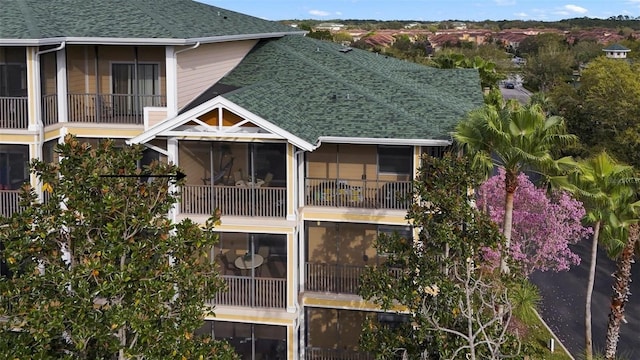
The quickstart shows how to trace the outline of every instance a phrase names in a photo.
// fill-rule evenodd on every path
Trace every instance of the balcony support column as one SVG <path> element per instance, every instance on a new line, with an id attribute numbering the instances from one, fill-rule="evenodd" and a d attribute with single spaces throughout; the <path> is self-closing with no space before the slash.
<path id="1" fill-rule="evenodd" d="M 68 99 L 67 95 L 68 89 L 67 82 L 66 59 L 66 52 L 63 48 L 63 50 L 56 52 L 56 60 L 57 72 L 56 77 L 57 107 L 57 119 L 59 123 L 66 122 L 68 121 Z"/>
<path id="2" fill-rule="evenodd" d="M 175 50 L 173 46 L 166 46 L 165 50 L 166 76 L 166 91 L 167 117 L 172 118 L 176 116 L 178 111 L 177 96 L 177 58 Z"/>

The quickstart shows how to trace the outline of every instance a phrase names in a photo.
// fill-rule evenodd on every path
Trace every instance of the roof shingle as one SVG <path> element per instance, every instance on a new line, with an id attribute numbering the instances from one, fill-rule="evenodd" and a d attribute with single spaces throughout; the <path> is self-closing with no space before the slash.
<path id="1" fill-rule="evenodd" d="M 170 39 L 187 39 L 250 34 L 261 34 L 294 32 L 299 31 L 289 26 L 189 0 L 21 0 L 0 0 L 0 39 L 39 39 L 63 37 L 88 38 Z"/>
<path id="2" fill-rule="evenodd" d="M 222 96 L 307 141 L 316 143 L 319 137 L 340 137 L 393 139 L 429 139 L 450 140 L 450 132 L 467 112 L 483 104 L 483 100 L 478 72 L 474 69 L 437 69 L 357 49 L 341 53 L 341 45 L 299 36 L 286 36 L 279 39 L 265 40 L 256 46 L 237 67 L 218 83 L 239 88 Z"/>

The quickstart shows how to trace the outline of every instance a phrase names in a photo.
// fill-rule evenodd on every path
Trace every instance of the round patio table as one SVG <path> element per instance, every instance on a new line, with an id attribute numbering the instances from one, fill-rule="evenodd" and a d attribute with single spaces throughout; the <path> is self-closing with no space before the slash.
<path id="1" fill-rule="evenodd" d="M 264 260 L 264 259 L 261 255 L 257 254 L 253 254 L 253 256 L 249 258 L 245 259 L 245 256 L 239 256 L 234 262 L 235 266 L 240 269 L 244 270 L 253 269 L 258 267 L 263 264 Z"/>

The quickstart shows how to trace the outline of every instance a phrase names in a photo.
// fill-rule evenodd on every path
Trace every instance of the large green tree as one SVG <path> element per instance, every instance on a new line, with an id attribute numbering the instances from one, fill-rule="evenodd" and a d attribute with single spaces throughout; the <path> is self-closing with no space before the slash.
<path id="1" fill-rule="evenodd" d="M 40 202 L 34 190 L 27 184 L 22 187 L 22 211 L 4 219 L 0 228 L 1 256 L 10 271 L 0 281 L 0 351 L 14 359 L 99 359 L 236 358 L 228 344 L 194 336 L 194 332 L 203 324 L 204 314 L 212 309 L 206 304 L 224 285 L 212 263 L 207 258 L 207 250 L 218 240 L 212 229 L 218 218 L 213 215 L 204 227 L 187 220 L 174 224 L 167 216 L 177 198 L 171 178 L 179 169 L 174 166 L 155 162 L 141 170 L 136 165 L 141 158 L 141 148 L 126 146 L 117 149 L 110 140 L 94 147 L 70 135 L 55 149 L 61 160 L 56 163 L 32 162 L 32 169 L 44 191 L 44 202 Z M 139 178 L 143 174 L 152 176 Z"/>
<path id="2" fill-rule="evenodd" d="M 603 56 L 592 61 L 582 73 L 581 80 L 576 90 L 567 85 L 551 93 L 551 97 L 556 105 L 559 114 L 566 117 L 569 131 L 577 135 L 584 145 L 577 154 L 584 156 L 590 154 L 594 155 L 603 150 L 607 151 L 617 160 L 631 165 L 637 168 L 640 164 L 640 104 L 637 100 L 640 96 L 640 64 L 631 64 L 621 59 L 609 59 Z"/>
<path id="3" fill-rule="evenodd" d="M 515 191 L 518 186 L 518 173 L 527 170 L 535 170 L 545 173 L 559 171 L 562 161 L 554 160 L 554 151 L 576 141 L 575 135 L 567 134 L 563 119 L 556 116 L 547 116 L 540 106 L 535 104 L 522 106 L 516 100 L 509 100 L 503 107 L 488 104 L 471 112 L 456 128 L 454 138 L 462 149 L 474 156 L 474 164 L 484 170 L 488 178 L 496 165 L 505 168 L 505 213 L 502 227 L 506 242 L 506 249 L 510 247 L 513 218 L 513 203 Z M 504 251 L 500 266 L 503 272 L 509 272 Z"/>
<path id="4" fill-rule="evenodd" d="M 472 189 L 479 185 L 482 176 L 472 168 L 469 160 L 450 154 L 441 159 L 425 157 L 415 184 L 413 196 L 415 201 L 406 216 L 418 231 L 416 239 L 380 235 L 376 242 L 377 252 L 388 254 L 386 263 L 367 268 L 363 276 L 360 291 L 363 298 L 378 303 L 385 311 L 402 307 L 407 321 L 392 328 L 373 320 L 364 325 L 362 340 L 363 347 L 384 359 L 405 352 L 409 358 L 436 359 L 498 359 L 518 352 L 517 339 L 506 332 L 510 322 L 511 307 L 501 276 L 483 269 L 482 248 L 496 248 L 502 245 L 503 239 L 497 227 L 486 214 L 474 206 Z"/>

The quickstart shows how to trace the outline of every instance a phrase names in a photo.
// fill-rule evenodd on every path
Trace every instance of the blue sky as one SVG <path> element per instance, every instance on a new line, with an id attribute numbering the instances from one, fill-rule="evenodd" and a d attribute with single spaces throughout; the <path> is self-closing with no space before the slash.
<path id="1" fill-rule="evenodd" d="M 246 14 L 270 20 L 297 19 L 357 19 L 434 21 L 454 19 L 479 21 L 488 19 L 493 20 L 531 20 L 552 21 L 569 18 L 582 17 L 606 18 L 617 15 L 628 15 L 634 18 L 640 16 L 640 0 L 471 0 L 197 0 L 205 3 Z"/>

